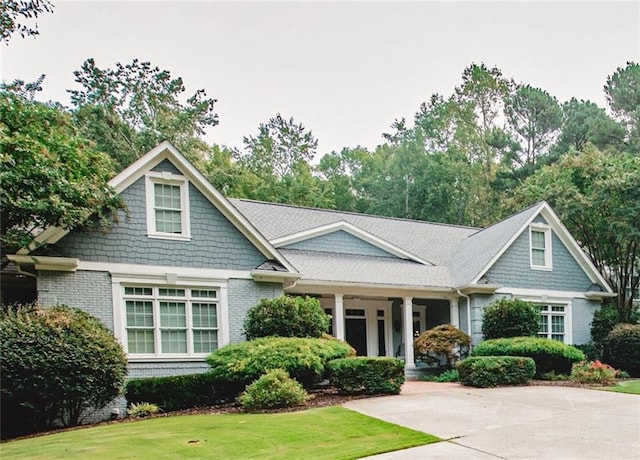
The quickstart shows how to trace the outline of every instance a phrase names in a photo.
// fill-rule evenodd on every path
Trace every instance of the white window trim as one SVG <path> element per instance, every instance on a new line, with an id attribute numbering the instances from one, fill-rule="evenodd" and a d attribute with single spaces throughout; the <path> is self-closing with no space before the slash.
<path id="1" fill-rule="evenodd" d="M 529 246 L 530 268 L 534 270 L 552 271 L 553 267 L 552 260 L 552 231 L 549 225 L 538 223 L 534 223 L 529 226 Z M 532 234 L 534 231 L 544 233 L 545 241 L 545 261 L 544 265 L 535 265 L 533 259 L 533 239 Z"/>
<path id="2" fill-rule="evenodd" d="M 563 306 L 565 310 L 564 312 L 565 322 L 564 343 L 568 345 L 573 345 L 572 316 L 572 299 L 561 298 L 550 296 L 544 295 L 533 297 L 518 297 L 525 301 L 538 305 Z"/>
<path id="3" fill-rule="evenodd" d="M 195 361 L 202 361 L 211 353 L 192 353 L 192 346 L 189 342 L 191 336 L 190 329 L 191 320 L 187 314 L 188 354 L 161 354 L 159 344 L 156 343 L 154 354 L 133 354 L 128 352 L 126 325 L 126 305 L 124 301 L 124 286 L 150 286 L 163 288 L 214 289 L 218 291 L 217 303 L 218 329 L 218 349 L 229 344 L 228 311 L 228 288 L 226 280 L 213 280 L 209 278 L 196 279 L 192 276 L 181 278 L 179 274 L 168 273 L 163 276 L 112 276 L 112 294 L 114 309 L 114 335 L 120 342 L 130 362 Z"/>
<path id="4" fill-rule="evenodd" d="M 163 172 L 149 171 L 145 176 L 147 228 L 147 237 L 152 238 L 186 241 L 191 241 L 190 226 L 189 187 L 189 182 L 185 176 L 174 174 L 170 172 Z M 181 212 L 181 219 L 182 233 L 178 234 L 155 231 L 155 199 L 154 184 L 164 184 L 180 186 Z"/>

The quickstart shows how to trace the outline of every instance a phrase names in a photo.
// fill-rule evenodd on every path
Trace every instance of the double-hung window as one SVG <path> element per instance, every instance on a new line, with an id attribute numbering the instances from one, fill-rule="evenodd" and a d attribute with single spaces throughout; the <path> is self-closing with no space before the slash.
<path id="1" fill-rule="evenodd" d="M 161 356 L 199 356 L 208 354 L 218 348 L 218 290 L 209 288 L 166 287 L 158 286 L 123 286 L 123 300 L 125 315 L 126 346 L 129 355 Z"/>
<path id="2" fill-rule="evenodd" d="M 538 336 L 541 337 L 566 342 L 567 326 L 567 306 L 563 305 L 537 305 L 539 312 L 539 327 Z"/>
<path id="3" fill-rule="evenodd" d="M 532 225 L 530 228 L 530 260 L 531 268 L 533 269 L 552 270 L 551 240 L 551 230 L 548 226 L 540 225 Z"/>
<path id="4" fill-rule="evenodd" d="M 167 172 L 149 172 L 146 177 L 147 223 L 148 236 L 155 238 L 176 239 L 190 239 L 188 181 L 182 176 Z"/>

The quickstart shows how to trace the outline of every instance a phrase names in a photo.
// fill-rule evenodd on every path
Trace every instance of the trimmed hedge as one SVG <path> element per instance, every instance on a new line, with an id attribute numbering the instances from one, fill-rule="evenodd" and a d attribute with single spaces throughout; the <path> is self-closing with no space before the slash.
<path id="1" fill-rule="evenodd" d="M 399 359 L 382 357 L 378 358 L 359 357 L 332 360 L 328 364 L 330 384 L 337 389 L 340 394 L 398 394 L 405 379 L 404 361 Z"/>
<path id="2" fill-rule="evenodd" d="M 478 356 L 468 358 L 458 363 L 457 367 L 460 377 L 460 381 L 463 385 L 483 388 L 488 387 L 493 387 L 501 385 L 521 385 L 526 383 L 535 375 L 536 367 L 534 360 L 528 357 L 508 356 Z"/>
<path id="3" fill-rule="evenodd" d="M 328 329 L 330 318 L 324 311 L 317 298 L 283 295 L 277 298 L 263 299 L 255 306 L 248 310 L 244 323 L 245 334 L 248 340 L 264 337 L 274 336 L 287 337 L 319 338 Z"/>
<path id="4" fill-rule="evenodd" d="M 472 356 L 519 356 L 530 357 L 535 361 L 536 369 L 536 377 L 541 378 L 544 374 L 552 372 L 569 376 L 573 363 L 585 360 L 584 353 L 576 348 L 555 340 L 543 338 L 529 337 L 515 337 L 487 340 L 482 342 L 473 349 Z"/>
<path id="5" fill-rule="evenodd" d="M 299 382 L 293 379 L 283 369 L 276 369 L 268 371 L 246 388 L 246 389 L 238 398 L 238 403 L 242 406 L 245 411 L 258 411 L 277 408 L 298 406 L 305 405 L 309 397 L 307 393 Z"/>
<path id="6" fill-rule="evenodd" d="M 211 373 L 219 381 L 229 382 L 239 389 L 238 393 L 268 370 L 277 369 L 283 369 L 305 387 L 309 389 L 325 375 L 326 364 L 332 360 L 356 355 L 354 349 L 344 341 L 309 338 L 269 337 L 226 346 L 214 352 L 207 358 L 207 362 L 211 367 Z"/>
<path id="7" fill-rule="evenodd" d="M 539 328 L 538 319 L 539 313 L 535 306 L 530 303 L 517 298 L 511 299 L 504 298 L 491 303 L 484 308 L 482 314 L 482 332 L 485 339 L 490 339 L 514 337 L 527 336 L 535 336 Z"/>
<path id="8" fill-rule="evenodd" d="M 619 368 L 627 372 L 631 377 L 640 377 L 640 324 L 630 324 L 622 323 L 615 326 L 607 336 L 604 342 L 605 360 L 607 362 L 616 368 Z"/>
<path id="9" fill-rule="evenodd" d="M 195 407 L 204 407 L 230 401 L 243 389 L 227 382 L 220 381 L 210 371 L 206 373 L 164 377 L 133 379 L 126 383 L 125 396 L 129 404 L 150 403 L 156 404 L 164 411 L 171 411 L 187 409 Z"/>

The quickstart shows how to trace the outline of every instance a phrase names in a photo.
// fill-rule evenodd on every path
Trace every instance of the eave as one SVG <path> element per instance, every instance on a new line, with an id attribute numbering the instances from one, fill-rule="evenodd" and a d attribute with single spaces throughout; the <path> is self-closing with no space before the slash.
<path id="1" fill-rule="evenodd" d="M 486 284 L 470 284 L 461 287 L 456 290 L 466 295 L 471 294 L 492 294 L 496 291 L 502 287 L 498 285 Z"/>
<path id="2" fill-rule="evenodd" d="M 79 262 L 78 258 L 57 257 L 47 256 L 40 256 L 16 254 L 9 254 L 6 258 L 20 265 L 33 266 L 36 270 L 73 272 L 77 270 Z"/>

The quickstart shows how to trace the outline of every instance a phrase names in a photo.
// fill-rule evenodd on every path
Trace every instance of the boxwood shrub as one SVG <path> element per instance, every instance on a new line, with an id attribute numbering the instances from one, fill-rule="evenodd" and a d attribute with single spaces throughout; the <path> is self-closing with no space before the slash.
<path id="1" fill-rule="evenodd" d="M 281 369 L 275 369 L 268 371 L 258 379 L 247 387 L 245 391 L 238 397 L 238 401 L 245 411 L 252 412 L 285 407 L 289 407 L 305 405 L 309 397 L 307 393 L 300 383 L 290 377 L 287 372 Z"/>
<path id="2" fill-rule="evenodd" d="M 182 375 L 178 376 L 147 378 L 133 379 L 127 382 L 125 390 L 125 396 L 129 404 L 150 403 L 157 404 L 164 412 L 187 409 L 195 407 L 205 407 L 233 400 L 238 393 L 242 391 L 245 387 L 239 387 L 231 382 L 222 381 L 218 379 L 210 372 L 205 373 Z"/>
<path id="3" fill-rule="evenodd" d="M 460 381 L 463 385 L 485 388 L 486 387 L 493 387 L 501 385 L 519 385 L 524 384 L 530 380 L 535 375 L 536 369 L 535 363 L 533 359 L 528 357 L 508 356 L 478 356 L 468 358 L 458 363 L 457 368 L 459 373 Z"/>
<path id="4" fill-rule="evenodd" d="M 538 320 L 539 312 L 533 304 L 518 298 L 510 299 L 504 298 L 493 302 L 488 305 L 483 309 L 482 318 L 482 331 L 484 339 L 492 339 L 525 336 L 535 336 L 539 328 Z"/>
<path id="5" fill-rule="evenodd" d="M 617 368 L 624 370 L 631 376 L 636 377 L 640 377 L 640 324 L 630 324 L 622 323 L 615 326 L 606 337 L 604 344 L 604 358 L 606 362 Z"/>
<path id="6" fill-rule="evenodd" d="M 398 394 L 405 380 L 404 361 L 394 358 L 354 357 L 350 358 L 333 360 L 328 363 L 330 384 L 342 394 Z"/>
<path id="7" fill-rule="evenodd" d="M 325 375 L 326 365 L 331 360 L 355 355 L 353 348 L 344 341 L 309 338 L 275 337 L 267 337 L 227 346 L 220 349 L 211 354 L 207 359 L 212 375 L 218 380 L 233 384 L 242 391 L 244 387 L 257 379 L 268 370 L 277 369 L 283 369 L 305 387 L 309 389 Z"/>
<path id="8" fill-rule="evenodd" d="M 551 373 L 569 375 L 573 363 L 586 359 L 583 353 L 576 348 L 555 340 L 535 337 L 515 337 L 487 340 L 482 342 L 473 349 L 472 356 L 523 356 L 532 358 L 536 364 L 536 378 L 542 378 L 544 374 Z"/>

